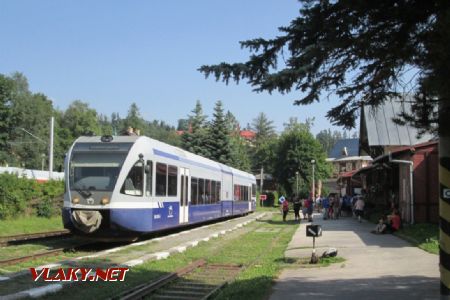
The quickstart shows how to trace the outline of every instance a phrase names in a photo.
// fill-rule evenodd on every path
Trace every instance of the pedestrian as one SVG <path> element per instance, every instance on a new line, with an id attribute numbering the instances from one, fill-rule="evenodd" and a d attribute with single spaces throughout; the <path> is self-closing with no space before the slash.
<path id="1" fill-rule="evenodd" d="M 282 205 L 285 200 L 286 200 L 284 196 L 282 194 L 281 197 L 280 196 L 278 202 L 279 200 L 280 211 L 282 215 L 283 213 L 283 209 Z"/>
<path id="2" fill-rule="evenodd" d="M 358 218 L 358 220 L 360 223 L 362 222 L 361 217 L 362 219 L 365 204 L 361 196 L 360 195 L 355 203 L 355 213 Z"/>
<path id="3" fill-rule="evenodd" d="M 302 202 L 302 212 L 304 220 L 308 219 L 307 218 L 308 204 L 308 203 L 307 199 L 304 199 L 300 202 Z"/>
<path id="4" fill-rule="evenodd" d="M 329 197 L 326 197 L 322 199 L 323 218 L 325 220 L 329 219 L 328 218 L 329 208 Z"/>
<path id="5" fill-rule="evenodd" d="M 334 210 L 334 219 L 339 219 L 341 211 L 341 207 L 342 201 L 341 203 L 342 199 L 338 196 L 335 198 L 333 212 Z"/>
<path id="6" fill-rule="evenodd" d="M 308 202 L 308 209 L 307 207 L 308 221 L 311 222 L 312 222 L 314 203 L 313 204 L 313 200 L 311 197 L 307 200 Z"/>
<path id="7" fill-rule="evenodd" d="M 285 199 L 282 204 L 283 220 L 285 222 L 286 222 L 286 218 L 289 210 L 289 204 L 287 199 Z"/>
<path id="8" fill-rule="evenodd" d="M 329 201 L 329 211 L 328 209 L 329 214 L 329 218 L 332 219 L 334 218 L 334 206 L 335 198 L 333 194 L 330 194 Z"/>
<path id="9" fill-rule="evenodd" d="M 295 196 L 293 204 L 293 206 L 295 217 L 295 221 L 300 221 L 300 217 L 299 213 L 301 206 L 301 202 L 299 197 L 297 196 Z"/>

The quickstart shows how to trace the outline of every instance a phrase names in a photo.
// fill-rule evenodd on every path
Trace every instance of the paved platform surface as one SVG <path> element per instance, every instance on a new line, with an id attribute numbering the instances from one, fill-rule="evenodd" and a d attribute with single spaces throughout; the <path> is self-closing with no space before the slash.
<path id="1" fill-rule="evenodd" d="M 379 300 L 396 299 L 439 299 L 439 256 L 424 251 L 393 235 L 376 235 L 369 232 L 375 228 L 373 224 L 365 222 L 360 223 L 355 219 L 349 217 L 336 220 L 323 220 L 318 213 L 314 218 L 314 224 L 322 224 L 323 236 L 316 239 L 317 254 L 321 255 L 329 246 L 338 249 L 338 256 L 346 258 L 345 262 L 321 268 L 304 268 L 296 267 L 285 269 L 281 274 L 273 288 L 270 300 L 305 299 L 375 299 Z M 307 247 L 312 247 L 312 238 L 306 237 L 305 228 L 307 223 L 302 223 L 288 246 L 285 256 L 295 258 L 311 256 L 312 249 Z"/>

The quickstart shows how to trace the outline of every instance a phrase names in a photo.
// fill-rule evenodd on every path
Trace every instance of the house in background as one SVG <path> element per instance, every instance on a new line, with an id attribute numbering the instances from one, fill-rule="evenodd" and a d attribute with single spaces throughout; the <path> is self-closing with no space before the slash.
<path id="1" fill-rule="evenodd" d="M 361 188 L 360 183 L 352 179 L 352 176 L 356 171 L 369 165 L 372 160 L 371 156 L 359 156 L 359 139 L 354 138 L 352 139 L 344 139 L 337 141 L 328 156 L 327 160 L 333 167 L 333 173 L 330 179 L 323 181 L 323 185 L 331 192 L 339 192 L 341 196 L 348 195 L 352 195 L 356 193 L 360 193 Z"/>
<path id="2" fill-rule="evenodd" d="M 360 128 L 360 136 L 359 155 L 363 156 L 367 155 L 374 158 L 394 150 L 400 146 L 411 146 L 426 142 L 433 139 L 433 135 L 428 133 L 418 137 L 419 130 L 409 125 L 400 125 L 394 122 L 394 119 L 398 117 L 401 113 L 412 114 L 411 103 L 412 100 L 407 95 L 403 100 L 396 98 L 386 102 L 382 105 L 375 108 L 365 106 L 361 109 Z"/>
<path id="3" fill-rule="evenodd" d="M 361 182 L 362 186 L 367 192 L 367 198 L 373 209 L 389 211 L 392 206 L 398 207 L 402 220 L 409 223 L 424 222 L 439 223 L 439 213 L 438 156 L 438 141 L 431 141 L 413 146 L 399 147 L 384 155 L 380 156 L 375 159 L 370 167 L 363 168 L 353 175 L 352 179 Z"/>
<path id="4" fill-rule="evenodd" d="M 437 142 L 432 134 L 427 133 L 419 136 L 417 128 L 407 125 L 400 125 L 393 121 L 402 113 L 411 114 L 411 102 L 407 96 L 403 100 L 397 98 L 391 100 L 376 108 L 363 107 L 361 111 L 360 140 L 359 155 L 369 155 L 374 159 L 371 165 L 363 168 L 351 175 L 352 180 L 360 182 L 363 189 L 367 192 L 366 196 L 368 209 L 384 212 L 388 212 L 394 207 L 398 207 L 403 221 L 412 223 L 417 222 L 438 222 L 438 151 Z"/>

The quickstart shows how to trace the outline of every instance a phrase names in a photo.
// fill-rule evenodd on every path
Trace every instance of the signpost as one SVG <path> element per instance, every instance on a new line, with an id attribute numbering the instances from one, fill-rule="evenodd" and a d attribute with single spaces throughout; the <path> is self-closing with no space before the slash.
<path id="1" fill-rule="evenodd" d="M 310 262 L 311 264 L 315 264 L 318 262 L 318 258 L 315 252 L 315 238 L 318 237 L 322 236 L 322 230 L 320 225 L 307 225 L 306 228 L 306 236 L 309 237 L 313 237 L 313 250 Z"/>
<path id="2" fill-rule="evenodd" d="M 450 189 L 443 189 L 443 198 L 446 199 L 450 199 Z"/>
<path id="3" fill-rule="evenodd" d="M 260 200 L 265 201 L 267 199 L 267 195 L 263 194 L 260 195 Z"/>

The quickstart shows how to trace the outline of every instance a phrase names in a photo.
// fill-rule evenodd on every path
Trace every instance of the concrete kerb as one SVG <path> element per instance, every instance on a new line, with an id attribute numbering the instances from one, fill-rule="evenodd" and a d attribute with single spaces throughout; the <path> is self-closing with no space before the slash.
<path id="1" fill-rule="evenodd" d="M 168 258 L 171 254 L 184 252 L 190 247 L 198 246 L 199 240 L 194 240 L 185 245 L 181 245 L 171 248 L 167 251 L 152 253 L 136 259 L 125 262 L 121 266 L 135 267 L 151 260 L 159 260 Z M 72 284 L 72 282 L 64 282 L 66 283 L 53 284 L 38 288 L 34 288 L 9 295 L 1 296 L 1 299 L 9 300 L 16 299 L 21 299 L 27 297 L 37 298 L 52 293 L 54 293 L 62 289 L 64 285 Z M 52 269 L 60 266 L 64 263 L 89 258 L 101 256 L 101 254 L 105 254 L 118 251 L 129 247 L 136 246 L 136 244 L 132 244 L 103 251 L 97 254 L 81 257 L 59 263 L 44 265 L 37 267 L 36 269 L 48 268 Z M 230 232 L 236 229 L 241 228 L 245 225 L 262 218 L 267 214 L 263 213 L 247 221 L 239 224 L 232 229 L 227 230 L 224 232 Z M 209 241 L 211 237 L 217 238 L 221 234 L 223 235 L 224 230 L 211 234 L 210 236 L 199 241 Z M 153 239 L 148 241 L 142 242 L 142 245 L 155 241 L 156 239 Z M 204 226 L 193 230 L 198 230 L 202 228 L 207 228 L 215 224 Z M 11 276 L 9 277 L 2 277 L 4 281 L 15 277 Z M 159 240 L 165 239 L 174 235 L 170 235 L 165 237 L 157 238 Z M 22 275 L 27 272 L 18 272 Z M 232 221 L 229 220 L 225 222 Z"/>
<path id="2" fill-rule="evenodd" d="M 156 259 L 163 259 L 167 258 L 171 255 L 176 253 L 180 253 L 180 249 L 183 249 L 182 252 L 186 251 L 188 247 L 189 248 L 196 247 L 201 241 L 208 242 L 212 238 L 217 238 L 220 234 L 224 234 L 227 232 L 231 232 L 235 229 L 241 228 L 245 225 L 246 225 L 263 217 L 267 214 L 265 213 L 260 215 L 245 222 L 237 224 L 241 226 L 236 226 L 231 230 L 227 230 L 223 233 L 224 230 L 214 233 L 202 239 L 193 241 L 173 247 L 167 250 L 162 258 L 157 257 Z M 155 257 L 155 254 L 148 254 L 137 259 L 123 263 L 127 266 L 130 266 L 130 262 L 134 266 L 138 265 L 156 258 Z"/>
<path id="3" fill-rule="evenodd" d="M 1 300 L 11 300 L 20 299 L 28 297 L 35 298 L 41 297 L 48 294 L 57 292 L 63 288 L 63 284 L 52 284 L 45 286 L 31 289 L 24 291 L 23 291 L 17 293 L 4 296 L 0 296 Z"/>

